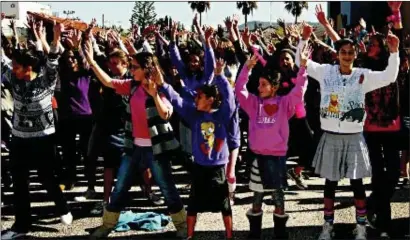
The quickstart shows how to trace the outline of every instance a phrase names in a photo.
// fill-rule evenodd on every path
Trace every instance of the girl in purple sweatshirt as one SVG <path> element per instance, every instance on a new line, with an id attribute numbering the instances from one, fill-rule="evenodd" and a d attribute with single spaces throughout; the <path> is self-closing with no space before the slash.
<path id="1" fill-rule="evenodd" d="M 214 84 L 210 85 L 204 85 L 197 89 L 197 94 L 194 102 L 190 96 L 183 98 L 169 85 L 163 82 L 157 82 L 179 115 L 188 123 L 192 133 L 192 150 L 194 158 L 194 163 L 192 169 L 192 182 L 187 213 L 188 240 L 193 237 L 197 214 L 200 212 L 222 212 L 224 222 L 226 230 L 226 235 L 227 239 L 232 239 L 232 212 L 229 200 L 228 186 L 225 171 L 225 166 L 228 162 L 229 151 L 227 142 L 228 136 L 228 131 L 227 127 L 235 110 L 235 100 L 233 91 L 227 79 L 221 74 L 225 64 L 222 60 L 218 60 L 215 75 Z"/>
<path id="2" fill-rule="evenodd" d="M 266 71 L 260 76 L 258 90 L 260 96 L 256 96 L 248 92 L 246 85 L 248 80 L 249 72 L 257 63 L 257 57 L 255 55 L 247 61 L 238 78 L 235 88 L 235 92 L 241 108 L 246 112 L 249 118 L 249 135 L 248 139 L 250 148 L 255 154 L 255 159 L 252 165 L 249 187 L 254 193 L 252 209 L 247 212 L 247 216 L 250 224 L 250 238 L 260 238 L 262 221 L 262 204 L 264 192 L 273 192 L 273 198 L 275 206 L 274 217 L 274 231 L 276 238 L 281 239 L 287 238 L 286 223 L 289 217 L 285 212 L 284 203 L 284 190 L 287 186 L 286 171 L 286 161 L 287 143 L 289 135 L 289 128 L 288 121 L 294 114 L 295 106 L 303 100 L 303 95 L 306 88 L 307 78 L 304 65 L 301 66 L 297 76 L 295 86 L 287 96 L 277 96 L 276 93 L 279 87 L 280 77 L 280 73 L 275 71 Z M 301 59 L 307 59 L 310 54 L 310 50 L 306 47 L 301 54 Z"/>

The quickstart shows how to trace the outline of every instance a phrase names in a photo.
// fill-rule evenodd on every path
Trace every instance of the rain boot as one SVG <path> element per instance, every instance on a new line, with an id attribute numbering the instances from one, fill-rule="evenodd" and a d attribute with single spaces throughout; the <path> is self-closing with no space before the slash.
<path id="1" fill-rule="evenodd" d="M 258 213 L 253 213 L 252 209 L 250 209 L 246 214 L 247 217 L 249 221 L 250 228 L 250 232 L 248 236 L 248 239 L 260 239 L 261 235 L 262 221 L 263 211 L 262 211 Z"/>
<path id="2" fill-rule="evenodd" d="M 120 214 L 119 212 L 111 212 L 106 209 L 104 209 L 103 218 L 103 222 L 102 226 L 101 226 L 94 231 L 90 237 L 90 239 L 99 239 L 108 237 L 108 236 L 117 224 Z"/>

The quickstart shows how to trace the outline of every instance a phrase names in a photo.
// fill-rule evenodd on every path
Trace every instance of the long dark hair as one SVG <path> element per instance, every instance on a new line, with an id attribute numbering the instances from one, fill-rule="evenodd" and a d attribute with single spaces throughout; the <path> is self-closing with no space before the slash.
<path id="1" fill-rule="evenodd" d="M 147 52 L 141 52 L 132 56 L 133 59 L 138 62 L 145 73 L 145 77 L 148 78 L 152 75 L 153 72 L 155 67 L 158 67 L 160 70 L 161 74 L 164 74 L 163 70 L 162 70 L 160 65 L 156 56 L 151 53 Z"/>

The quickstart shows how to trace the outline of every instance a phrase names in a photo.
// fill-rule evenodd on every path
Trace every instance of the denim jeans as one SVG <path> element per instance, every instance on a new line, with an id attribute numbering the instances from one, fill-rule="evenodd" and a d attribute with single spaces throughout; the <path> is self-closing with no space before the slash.
<path id="1" fill-rule="evenodd" d="M 132 157 L 125 155 L 122 158 L 121 163 L 117 175 L 117 181 L 113 191 L 110 197 L 110 202 L 106 208 L 109 212 L 121 212 L 125 207 L 128 199 L 128 192 L 140 171 L 139 170 L 144 166 L 149 167 L 153 177 L 165 199 L 166 204 L 170 213 L 177 213 L 183 208 L 183 204 L 177 191 L 172 174 L 171 162 L 169 160 L 163 161 L 158 161 L 154 159 L 153 152 L 151 147 L 146 147 L 134 146 L 134 151 Z"/>

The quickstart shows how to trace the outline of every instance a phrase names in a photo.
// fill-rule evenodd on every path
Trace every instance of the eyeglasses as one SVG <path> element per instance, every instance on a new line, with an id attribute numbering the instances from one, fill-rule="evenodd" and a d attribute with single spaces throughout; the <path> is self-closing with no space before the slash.
<path id="1" fill-rule="evenodd" d="M 141 68 L 141 66 L 135 65 L 130 65 L 130 70 L 136 70 Z"/>

